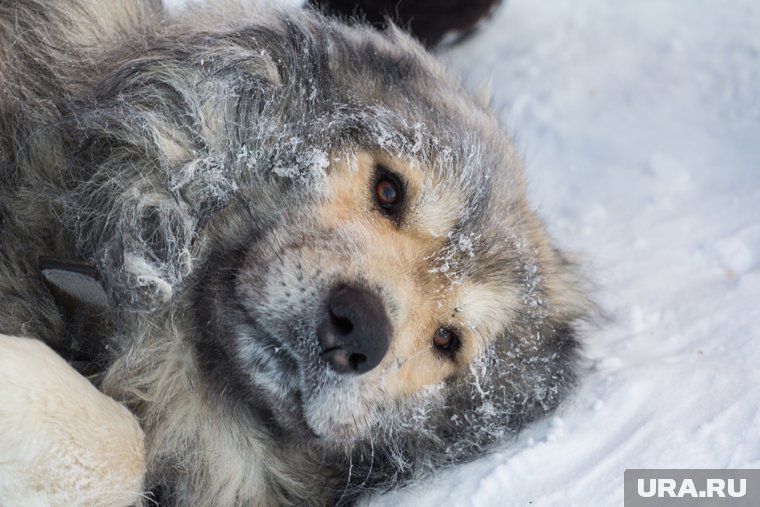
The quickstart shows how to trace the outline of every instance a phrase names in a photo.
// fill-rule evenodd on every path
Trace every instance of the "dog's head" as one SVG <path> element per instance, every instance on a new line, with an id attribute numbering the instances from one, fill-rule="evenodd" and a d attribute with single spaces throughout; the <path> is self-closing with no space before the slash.
<path id="1" fill-rule="evenodd" d="M 324 173 L 294 194 L 300 196 L 277 213 L 278 219 L 254 232 L 213 260 L 197 298 L 210 325 L 202 356 L 225 367 L 216 376 L 224 384 L 231 367 L 264 398 L 273 402 L 272 410 L 294 416 L 317 437 L 328 442 L 348 443 L 391 429 L 424 430 L 426 418 L 455 426 L 482 424 L 457 412 L 471 410 L 499 421 L 498 430 L 519 423 L 534 396 L 550 407 L 568 373 L 571 343 L 566 318 L 555 305 L 562 298 L 572 297 L 562 261 L 550 247 L 519 194 L 519 176 L 508 183 L 490 172 L 492 167 L 507 174 L 518 169 L 511 157 L 483 159 L 469 152 L 469 160 L 440 160 L 412 154 L 391 155 L 379 147 L 363 145 L 325 160 Z M 482 156 L 490 147 L 474 147 Z M 225 352 L 213 354 L 210 345 Z"/>
<path id="2" fill-rule="evenodd" d="M 469 459 L 507 431 L 553 408 L 571 377 L 574 347 L 572 324 L 585 310 L 573 268 L 553 247 L 526 201 L 521 165 L 496 118 L 416 44 L 395 30 L 383 35 L 364 29 L 350 29 L 310 13 L 273 17 L 261 25 L 230 25 L 213 32 L 181 31 L 155 39 L 148 53 L 118 55 L 97 91 L 98 107 L 79 116 L 86 129 L 77 162 L 94 182 L 78 189 L 75 201 L 93 206 L 91 210 L 79 208 L 81 248 L 97 256 L 112 294 L 125 308 L 152 312 L 179 304 L 188 307 L 197 358 L 212 388 L 236 407 L 244 405 L 275 434 L 306 440 L 332 452 L 373 447 L 400 468 Z M 129 178 L 112 176 L 127 169 Z"/>

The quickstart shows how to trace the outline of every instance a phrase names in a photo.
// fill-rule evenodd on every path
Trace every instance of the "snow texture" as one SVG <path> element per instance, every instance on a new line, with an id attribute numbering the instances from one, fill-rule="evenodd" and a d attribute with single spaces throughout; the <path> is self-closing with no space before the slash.
<path id="1" fill-rule="evenodd" d="M 494 102 L 524 156 L 532 201 L 561 247 L 580 254 L 601 312 L 584 337 L 587 361 L 581 385 L 554 416 L 527 427 L 496 454 L 440 473 L 436 478 L 395 493 L 373 496 L 364 506 L 610 506 L 623 504 L 623 471 L 628 468 L 760 468 L 760 280 L 760 3 L 752 0 L 717 1 L 651 0 L 612 3 L 602 0 L 509 0 L 474 38 L 440 55 L 474 88 L 484 81 L 490 82 Z M 168 5 L 178 8 L 184 0 L 169 0 Z"/>

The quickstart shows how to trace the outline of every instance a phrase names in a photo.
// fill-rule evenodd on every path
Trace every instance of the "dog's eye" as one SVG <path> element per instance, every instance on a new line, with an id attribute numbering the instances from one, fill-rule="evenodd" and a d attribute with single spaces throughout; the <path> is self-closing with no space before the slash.
<path id="1" fill-rule="evenodd" d="M 401 205 L 403 198 L 403 187 L 398 177 L 386 169 L 380 168 L 375 179 L 374 192 L 375 201 L 382 211 L 389 215 L 395 214 Z"/>
<path id="2" fill-rule="evenodd" d="M 453 355 L 459 348 L 461 344 L 460 339 L 456 332 L 448 328 L 439 328 L 433 336 L 433 344 L 436 349 L 448 355 Z"/>
<path id="3" fill-rule="evenodd" d="M 389 179 L 381 179 L 376 186 L 376 196 L 380 205 L 385 208 L 395 206 L 398 201 L 399 195 L 399 190 L 395 182 Z"/>

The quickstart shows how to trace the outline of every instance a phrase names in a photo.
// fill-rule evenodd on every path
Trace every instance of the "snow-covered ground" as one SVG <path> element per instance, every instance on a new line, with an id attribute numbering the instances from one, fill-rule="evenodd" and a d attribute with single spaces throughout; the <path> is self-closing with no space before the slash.
<path id="1" fill-rule="evenodd" d="M 433 481 L 405 491 L 373 498 L 371 506 L 623 506 L 623 472 L 627 468 L 760 468 L 760 3 L 755 0 L 640 0 L 636 2 L 610 2 L 606 0 L 511 0 L 475 38 L 443 55 L 468 82 L 491 81 L 494 101 L 525 156 L 532 200 L 561 245 L 582 255 L 603 315 L 585 337 L 588 371 L 579 389 L 551 419 L 527 428 L 498 454 L 442 474 Z"/>
<path id="2" fill-rule="evenodd" d="M 497 454 L 440 474 L 436 479 L 400 492 L 371 498 L 369 506 L 615 506 L 623 504 L 623 473 L 626 468 L 760 468 L 760 3 L 755 0 L 641 0 L 634 2 L 610 2 L 606 0 L 511 0 L 476 37 L 442 55 L 470 84 L 490 81 L 495 103 L 525 156 L 532 201 L 561 245 L 581 255 L 601 310 L 597 324 L 584 335 L 588 365 L 581 386 L 553 417 L 527 428 Z"/>

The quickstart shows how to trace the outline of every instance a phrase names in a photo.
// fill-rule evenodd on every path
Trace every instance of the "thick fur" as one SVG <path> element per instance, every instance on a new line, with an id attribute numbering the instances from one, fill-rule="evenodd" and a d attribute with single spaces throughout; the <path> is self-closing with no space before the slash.
<path id="1" fill-rule="evenodd" d="M 60 357 L 38 340 L 0 335 L 0 506 L 53 506 L 124 507 L 135 504 L 142 490 L 142 480 L 145 469 L 142 431 L 134 417 L 126 408 L 104 395 Z"/>
<path id="2" fill-rule="evenodd" d="M 135 0 L 0 0 L 0 333 L 38 338 L 70 357 L 83 357 L 103 370 L 101 390 L 132 407 L 146 431 L 147 484 L 163 504 L 203 506 L 349 503 L 365 492 L 394 488 L 440 467 L 477 458 L 527 422 L 554 409 L 573 379 L 576 345 L 573 327 L 587 307 L 572 265 L 552 245 L 525 199 L 521 163 L 497 119 L 416 43 L 394 28 L 382 34 L 364 27 L 348 27 L 307 10 L 282 12 L 228 3 L 169 19 L 155 5 Z M 328 292 L 343 283 L 364 288 L 382 300 L 394 331 L 388 353 L 379 366 L 364 375 L 337 375 L 320 357 L 317 330 Z M 43 283 L 36 264 L 40 254 L 82 259 L 96 263 L 109 300 L 106 312 L 61 306 Z M 387 217 L 373 203 L 373 180 L 379 167 L 391 170 L 405 183 L 405 204 L 399 216 Z M 432 346 L 431 338 L 440 326 L 456 329 L 462 340 L 456 355 L 446 357 Z"/>

